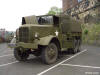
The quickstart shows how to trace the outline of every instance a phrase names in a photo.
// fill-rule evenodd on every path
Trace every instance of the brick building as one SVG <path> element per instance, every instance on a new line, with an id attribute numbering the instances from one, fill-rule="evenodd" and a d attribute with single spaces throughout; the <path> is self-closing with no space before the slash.
<path id="1" fill-rule="evenodd" d="M 64 13 L 65 14 L 69 15 L 75 18 L 76 19 L 80 19 L 84 22 L 87 22 L 88 19 L 88 22 L 90 18 L 90 21 L 94 22 L 99 21 L 100 21 L 100 0 L 62 0 L 63 2 L 62 1 L 63 5 L 63 9 Z"/>
<path id="2" fill-rule="evenodd" d="M 63 0 L 63 11 L 65 11 L 70 8 L 74 7 L 76 5 L 83 0 Z"/>

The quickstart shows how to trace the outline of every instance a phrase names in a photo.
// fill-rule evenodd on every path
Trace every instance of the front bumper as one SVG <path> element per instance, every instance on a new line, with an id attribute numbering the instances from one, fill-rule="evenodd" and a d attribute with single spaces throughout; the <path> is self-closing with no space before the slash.
<path id="1" fill-rule="evenodd" d="M 14 43 L 8 43 L 8 47 L 11 48 L 17 47 L 16 46 L 16 44 Z"/>
<path id="2" fill-rule="evenodd" d="M 28 43 L 20 42 L 16 44 L 16 47 L 20 47 L 27 48 L 37 49 L 38 48 L 38 44 L 36 43 Z"/>

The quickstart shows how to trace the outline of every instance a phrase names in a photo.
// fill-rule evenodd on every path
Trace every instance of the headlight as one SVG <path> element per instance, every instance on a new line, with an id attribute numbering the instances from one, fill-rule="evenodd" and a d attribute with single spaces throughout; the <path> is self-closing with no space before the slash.
<path id="1" fill-rule="evenodd" d="M 36 32 L 35 34 L 35 38 L 39 37 L 39 33 Z"/>

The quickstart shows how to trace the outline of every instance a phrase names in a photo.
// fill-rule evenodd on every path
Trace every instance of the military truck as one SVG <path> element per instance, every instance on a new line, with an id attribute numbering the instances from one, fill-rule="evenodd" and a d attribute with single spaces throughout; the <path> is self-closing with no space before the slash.
<path id="1" fill-rule="evenodd" d="M 16 59 L 20 61 L 24 61 L 28 58 L 30 54 L 32 54 L 36 56 L 40 56 L 44 63 L 49 64 L 50 64 L 54 63 L 57 59 L 59 55 L 62 51 L 66 51 L 69 50 L 73 53 L 76 53 L 80 51 L 81 43 L 82 32 L 81 28 L 81 24 L 73 19 L 66 15 L 50 15 L 34 16 L 35 15 L 31 16 L 22 17 L 22 24 L 17 31 L 16 38 L 16 45 L 14 49 L 14 55 Z"/>

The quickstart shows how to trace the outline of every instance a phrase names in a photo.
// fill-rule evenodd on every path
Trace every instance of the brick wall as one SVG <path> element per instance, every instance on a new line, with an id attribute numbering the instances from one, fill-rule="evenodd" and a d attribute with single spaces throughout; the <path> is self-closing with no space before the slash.
<path id="1" fill-rule="evenodd" d="M 66 10 L 73 7 L 77 4 L 78 4 L 78 0 L 62 0 L 63 2 L 62 1 L 63 5 L 62 3 L 63 7 L 63 11 L 67 11 Z"/>
<path id="2" fill-rule="evenodd" d="M 62 8 L 63 6 L 63 11 L 64 11 L 68 10 L 66 9 L 69 8 L 69 2 L 68 4 L 69 0 L 63 0 L 62 4 L 63 2 L 62 6 L 63 4 Z"/>

